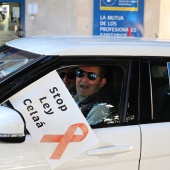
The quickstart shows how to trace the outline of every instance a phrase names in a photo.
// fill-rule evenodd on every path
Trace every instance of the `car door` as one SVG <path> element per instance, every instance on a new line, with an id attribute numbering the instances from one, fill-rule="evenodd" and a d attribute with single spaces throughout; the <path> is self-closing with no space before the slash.
<path id="1" fill-rule="evenodd" d="M 98 59 L 91 57 L 92 58 L 85 57 L 80 61 L 79 57 L 70 58 L 62 57 L 60 62 L 63 65 L 56 64 L 58 69 L 58 67 L 68 66 L 72 64 L 76 64 L 77 66 L 82 65 L 94 64 L 103 65 L 110 68 L 109 71 L 116 70 L 115 68 L 122 68 L 123 74 L 121 85 L 121 92 L 118 97 L 120 101 L 118 108 L 118 115 L 119 117 L 117 122 L 107 124 L 103 124 L 95 126 L 91 126 L 94 132 L 99 139 L 100 142 L 96 145 L 88 149 L 74 158 L 70 160 L 55 169 L 70 169 L 83 169 L 81 170 L 90 169 L 99 170 L 110 169 L 125 170 L 123 169 L 137 170 L 139 165 L 141 145 L 141 135 L 140 128 L 138 124 L 138 80 L 139 67 L 138 60 L 124 59 L 105 58 Z M 15 168 L 26 169 L 43 169 L 45 170 L 50 168 L 41 151 L 37 148 L 36 143 L 32 138 L 31 134 L 27 134 L 24 143 L 0 143 L 0 149 L 5 152 L 0 152 L 0 169 L 11 169 Z M 114 72 L 115 74 L 110 77 L 116 81 L 109 84 L 110 88 L 108 92 L 112 93 L 117 91 L 111 90 L 112 87 L 117 88 L 118 83 L 115 77 L 119 78 L 118 72 Z M 44 74 L 41 70 L 41 74 L 34 76 L 34 81 L 36 77 L 45 76 L 48 72 L 46 68 L 45 72 Z M 46 67 L 53 68 L 50 61 L 45 63 Z M 42 65 L 40 68 L 44 68 Z M 34 75 L 32 70 L 32 75 Z"/>
<path id="2" fill-rule="evenodd" d="M 170 128 L 170 108 L 169 101 L 170 103 L 169 94 L 169 76 L 168 67 L 170 59 L 161 57 L 157 59 L 148 58 L 150 59 L 141 61 L 141 85 L 143 80 L 146 83 L 140 88 L 142 89 L 141 96 L 141 100 L 143 104 L 141 111 L 141 124 L 140 124 L 142 135 L 142 146 L 140 166 L 140 170 L 145 170 L 149 169 L 160 170 L 160 169 L 169 170 L 170 168 L 169 160 L 170 158 L 170 132 L 169 134 Z M 150 102 L 150 106 L 146 105 Z"/>

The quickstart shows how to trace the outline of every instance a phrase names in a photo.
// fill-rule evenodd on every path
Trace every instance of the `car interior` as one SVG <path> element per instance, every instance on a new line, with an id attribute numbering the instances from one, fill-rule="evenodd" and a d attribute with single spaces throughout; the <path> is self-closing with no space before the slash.
<path id="1" fill-rule="evenodd" d="M 170 118 L 170 98 L 169 80 L 168 72 L 167 67 L 168 66 L 164 66 L 160 65 L 162 66 L 154 66 L 151 68 L 152 82 L 153 100 L 153 107 L 154 119 L 165 119 Z"/>
<path id="2" fill-rule="evenodd" d="M 105 85 L 102 90 L 104 90 L 105 94 L 107 94 L 109 99 L 114 103 L 110 103 L 115 107 L 111 109 L 111 110 L 113 114 L 113 121 L 109 121 L 107 122 L 108 124 L 113 123 L 120 123 L 119 117 L 119 113 L 121 97 L 123 87 L 124 75 L 124 71 L 122 67 L 117 65 L 115 66 L 108 66 L 105 68 L 106 72 L 106 77 L 107 81 Z M 61 70 L 66 68 L 62 67 L 60 68 L 62 69 L 57 70 L 57 72 L 61 71 Z"/>

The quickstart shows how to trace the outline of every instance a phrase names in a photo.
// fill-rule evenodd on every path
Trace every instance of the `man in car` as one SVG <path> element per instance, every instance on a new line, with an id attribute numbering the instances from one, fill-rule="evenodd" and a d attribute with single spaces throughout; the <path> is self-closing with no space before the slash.
<path id="1" fill-rule="evenodd" d="M 58 72 L 59 75 L 62 80 L 71 94 L 71 95 L 75 95 L 76 93 L 75 83 L 76 79 L 76 75 L 75 73 L 76 69 L 72 68 L 68 68 L 63 70 Z"/>
<path id="2" fill-rule="evenodd" d="M 104 87 L 106 83 L 105 72 L 103 67 L 97 66 L 90 66 L 86 67 L 79 67 L 76 71 L 76 83 L 77 95 L 74 96 L 74 98 L 82 112 L 86 119 L 90 125 L 95 125 L 100 123 L 104 123 L 107 119 L 111 119 L 112 115 L 111 110 L 113 106 L 110 104 L 111 102 L 108 95 L 104 92 L 103 87 Z"/>

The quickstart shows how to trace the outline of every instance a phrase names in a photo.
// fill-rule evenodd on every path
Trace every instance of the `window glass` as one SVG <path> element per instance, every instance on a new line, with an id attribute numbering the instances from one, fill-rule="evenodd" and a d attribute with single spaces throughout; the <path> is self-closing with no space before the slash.
<path id="1" fill-rule="evenodd" d="M 136 61 L 134 60 L 131 64 L 129 75 L 130 81 L 128 102 L 128 107 L 126 117 L 126 122 L 135 122 L 133 121 L 137 120 L 138 108 L 138 96 L 139 80 L 139 66 L 138 61 Z"/>
<path id="2" fill-rule="evenodd" d="M 140 122 L 145 123 L 146 123 L 150 122 L 152 115 L 151 102 L 151 98 L 150 81 L 150 75 L 149 64 L 147 59 L 142 59 L 140 65 Z"/>
<path id="3" fill-rule="evenodd" d="M 161 119 L 165 120 L 165 119 L 169 120 L 170 118 L 170 101 L 169 84 L 169 78 L 168 74 L 167 61 L 163 60 L 159 61 L 151 61 L 150 64 L 152 85 L 153 103 L 153 119 L 156 119 L 161 120 Z"/>
<path id="4" fill-rule="evenodd" d="M 39 55 L 23 51 L 16 49 L 10 48 L 6 46 L 2 46 L 0 49 L 0 78 L 2 78 L 13 72 L 17 70 L 21 67 L 38 58 L 39 57 L 40 57 Z"/>

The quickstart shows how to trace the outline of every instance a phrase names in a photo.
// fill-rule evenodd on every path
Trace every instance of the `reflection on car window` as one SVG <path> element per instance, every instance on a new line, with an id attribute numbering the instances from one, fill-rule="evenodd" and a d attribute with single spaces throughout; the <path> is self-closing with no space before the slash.
<path id="1" fill-rule="evenodd" d="M 9 48 L 6 46 L 2 46 L 0 50 L 0 78 L 2 78 L 11 73 L 17 70 L 24 65 L 33 60 L 34 60 L 40 56 L 30 53 L 22 51 L 17 49 Z"/>
<path id="2" fill-rule="evenodd" d="M 135 120 L 136 120 L 138 111 L 138 98 L 139 84 L 138 86 L 139 82 L 139 70 L 138 63 L 133 61 L 132 64 L 133 62 L 132 66 L 131 71 L 129 92 L 128 105 L 126 116 L 126 122 L 131 122 Z"/>

